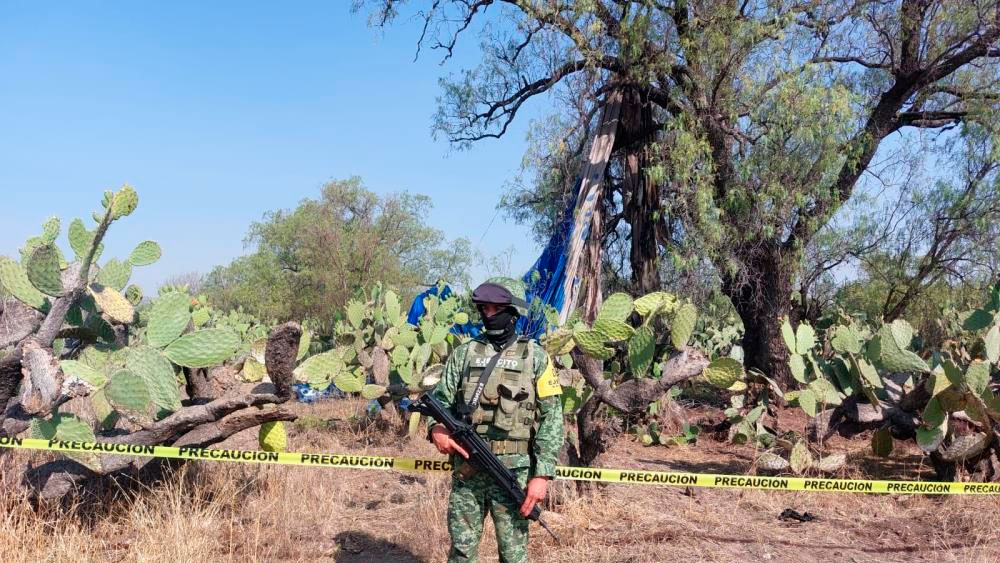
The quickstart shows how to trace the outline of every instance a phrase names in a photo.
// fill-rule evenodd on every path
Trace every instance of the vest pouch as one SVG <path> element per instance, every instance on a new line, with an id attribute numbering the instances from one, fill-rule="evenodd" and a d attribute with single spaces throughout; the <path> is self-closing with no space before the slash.
<path id="1" fill-rule="evenodd" d="M 511 383 L 503 382 L 498 385 L 499 404 L 499 408 L 495 411 L 493 423 L 495 427 L 505 431 L 509 431 L 513 429 L 517 418 L 517 412 L 521 402 L 530 395 L 517 383 Z"/>

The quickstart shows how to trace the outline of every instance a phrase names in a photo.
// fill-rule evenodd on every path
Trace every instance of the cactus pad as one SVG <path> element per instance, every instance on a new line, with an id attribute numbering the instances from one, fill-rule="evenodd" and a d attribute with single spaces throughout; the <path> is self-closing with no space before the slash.
<path id="1" fill-rule="evenodd" d="M 624 322 L 632 312 L 633 308 L 633 301 L 631 297 L 624 293 L 619 292 L 611 295 L 604 301 L 597 315 L 596 319 L 607 319 L 622 322 Z"/>
<path id="2" fill-rule="evenodd" d="M 604 334 L 595 330 L 582 330 L 573 333 L 573 338 L 579 348 L 586 354 L 598 359 L 608 359 L 613 356 L 614 350 L 603 345 L 607 339 Z"/>
<path id="3" fill-rule="evenodd" d="M 757 459 L 756 464 L 758 468 L 769 471 L 780 471 L 789 468 L 789 462 L 780 456 L 770 452 L 763 452 Z"/>
<path id="4" fill-rule="evenodd" d="M 861 348 L 860 335 L 851 327 L 840 325 L 836 329 L 831 342 L 832 347 L 838 352 L 842 354 L 848 353 L 857 354 L 861 353 Z"/>
<path id="5" fill-rule="evenodd" d="M 931 427 L 919 427 L 916 431 L 916 437 L 917 445 L 924 451 L 930 453 L 937 449 L 942 443 L 947 434 L 948 424 L 948 420 L 946 417 L 939 426 Z"/>
<path id="6" fill-rule="evenodd" d="M 111 405 L 118 409 L 142 413 L 147 413 L 152 403 L 149 389 L 144 379 L 129 370 L 119 370 L 113 374 L 108 384 L 104 389 L 105 395 Z"/>
<path id="7" fill-rule="evenodd" d="M 337 388 L 346 393 L 356 393 L 362 391 L 364 384 L 362 379 L 351 373 L 343 372 L 334 379 L 334 384 Z"/>
<path id="8" fill-rule="evenodd" d="M 154 263 L 161 257 L 162 253 L 160 246 L 154 241 L 148 240 L 140 243 L 136 246 L 130 254 L 128 261 L 132 266 L 146 266 Z"/>
<path id="9" fill-rule="evenodd" d="M 219 365 L 232 356 L 240 346 L 241 342 L 237 333 L 230 329 L 204 329 L 183 335 L 165 348 L 164 353 L 171 361 L 179 365 L 192 368 L 201 368 Z"/>
<path id="10" fill-rule="evenodd" d="M 647 373 L 654 358 L 655 338 L 651 328 L 647 326 L 643 326 L 636 330 L 634 335 L 629 339 L 628 346 L 628 357 L 630 366 L 634 377 L 641 377 Z"/>
<path id="11" fill-rule="evenodd" d="M 684 303 L 678 307 L 674 314 L 671 325 L 671 340 L 674 347 L 678 350 L 686 346 L 693 333 L 697 319 L 697 310 L 693 304 L 689 303 Z"/>
<path id="12" fill-rule="evenodd" d="M 386 390 L 386 386 L 379 385 L 367 384 L 361 389 L 362 396 L 366 399 L 372 400 L 380 397 L 385 394 Z"/>
<path id="13" fill-rule="evenodd" d="M 41 237 L 45 244 L 53 244 L 58 236 L 60 231 L 60 221 L 58 217 L 54 216 L 43 222 L 43 232 Z"/>
<path id="14" fill-rule="evenodd" d="M 0 282 L 6 290 L 21 302 L 33 308 L 44 311 L 49 305 L 49 299 L 32 284 L 21 264 L 14 260 L 6 257 L 0 257 Z"/>
<path id="15" fill-rule="evenodd" d="M 797 474 L 801 474 L 808 470 L 813 464 L 813 458 L 804 441 L 800 440 L 795 443 L 792 449 L 789 459 L 790 468 Z"/>
<path id="16" fill-rule="evenodd" d="M 361 329 L 365 314 L 365 305 L 359 301 L 353 300 L 348 303 L 347 312 L 348 320 L 355 329 Z"/>
<path id="17" fill-rule="evenodd" d="M 673 297 L 669 294 L 665 292 L 657 291 L 645 295 L 635 300 L 633 304 L 636 311 L 643 317 L 647 317 L 665 312 L 672 305 Z"/>
<path id="18" fill-rule="evenodd" d="M 560 328 L 543 337 L 541 343 L 545 351 L 551 355 L 558 355 L 568 342 L 572 341 L 572 332 L 565 328 Z"/>
<path id="19" fill-rule="evenodd" d="M 63 294 L 63 287 L 61 279 L 60 256 L 57 248 L 50 244 L 42 244 L 33 249 L 25 263 L 25 268 L 28 279 L 37 289 L 50 296 L 58 296 Z"/>
<path id="20" fill-rule="evenodd" d="M 95 281 L 100 284 L 106 286 L 111 287 L 119 291 L 124 290 L 132 273 L 132 267 L 130 263 L 112 259 L 106 262 L 97 274 Z"/>
<path id="21" fill-rule="evenodd" d="M 126 298 L 133 306 L 137 306 L 141 302 L 143 295 L 142 289 L 138 286 L 133 284 L 125 288 L 124 294 Z"/>
<path id="22" fill-rule="evenodd" d="M 35 437 L 51 440 L 87 442 L 96 442 L 96 437 L 90 425 L 81 420 L 73 414 L 63 413 L 56 413 L 48 420 L 35 419 L 31 421 L 30 432 Z M 63 454 L 94 470 L 100 470 L 100 462 L 97 455 L 90 453 L 80 453 L 74 452 Z"/>
<path id="23" fill-rule="evenodd" d="M 301 361 L 309 352 L 312 336 L 312 332 L 308 330 L 303 330 L 301 334 L 296 357 L 296 361 Z"/>
<path id="24" fill-rule="evenodd" d="M 598 317 L 593 324 L 593 329 L 599 331 L 606 337 L 608 341 L 615 342 L 627 340 L 635 333 L 634 329 L 626 323 L 616 320 L 604 317 Z"/>
<path id="25" fill-rule="evenodd" d="M 807 322 L 800 322 L 796 330 L 795 337 L 796 347 L 795 352 L 802 355 L 808 354 L 811 349 L 815 346 L 816 342 L 815 331 Z"/>
<path id="26" fill-rule="evenodd" d="M 115 321 L 125 324 L 133 322 L 134 317 L 134 310 L 131 304 L 123 295 L 113 288 L 106 287 L 98 283 L 88 285 L 88 290 L 101 310 Z"/>
<path id="27" fill-rule="evenodd" d="M 743 379 L 744 371 L 742 364 L 733 358 L 723 357 L 715 360 L 705 367 L 703 374 L 706 380 L 715 387 L 721 389 L 727 389 L 737 382 Z"/>
<path id="28" fill-rule="evenodd" d="M 469 317 L 467 313 L 461 311 L 456 313 L 455 313 L 452 319 L 453 323 L 459 325 L 463 325 L 469 323 Z"/>
<path id="29" fill-rule="evenodd" d="M 263 451 L 274 452 L 284 452 L 287 446 L 287 436 L 285 428 L 281 421 L 272 421 L 264 423 L 260 427 L 258 436 L 259 446 Z"/>
<path id="30" fill-rule="evenodd" d="M 891 454 L 893 447 L 893 440 L 888 428 L 882 428 L 873 434 L 871 444 L 873 453 L 877 456 L 885 458 Z"/>
<path id="31" fill-rule="evenodd" d="M 827 473 L 832 473 L 841 469 L 846 464 L 846 454 L 842 453 L 836 453 L 819 459 L 813 466 L 818 470 Z"/>
<path id="32" fill-rule="evenodd" d="M 66 376 L 79 379 L 83 381 L 95 389 L 101 389 L 108 381 L 104 373 L 78 360 L 62 360 L 60 363 L 60 368 Z"/>
<path id="33" fill-rule="evenodd" d="M 798 401 L 799 405 L 806 414 L 811 417 L 815 417 L 817 413 L 817 398 L 814 392 L 810 389 L 803 389 L 798 396 Z"/>
<path id="34" fill-rule="evenodd" d="M 797 354 L 796 340 L 795 333 L 787 317 L 783 319 L 781 326 L 781 331 L 782 339 L 789 351 L 793 354 Z"/>
<path id="35" fill-rule="evenodd" d="M 138 196 L 135 190 L 130 186 L 126 184 L 113 197 L 111 205 L 111 215 L 112 219 L 118 219 L 129 215 L 135 210 L 138 204 Z"/>
<path id="36" fill-rule="evenodd" d="M 979 360 L 974 360 L 968 367 L 965 374 L 965 382 L 975 395 L 980 395 L 986 389 L 990 381 L 990 364 Z"/>
<path id="37" fill-rule="evenodd" d="M 402 322 L 400 301 L 398 295 L 390 289 L 385 294 L 384 298 L 386 313 L 386 319 L 391 326 L 397 326 Z"/>
<path id="38" fill-rule="evenodd" d="M 158 349 L 148 346 L 129 347 L 126 359 L 126 369 L 139 376 L 145 381 L 153 404 L 159 407 L 161 414 L 175 411 L 181 408 L 181 399 L 175 374 L 174 369 L 170 362 Z"/>
<path id="39" fill-rule="evenodd" d="M 244 363 L 241 372 L 241 377 L 243 381 L 250 382 L 260 382 L 267 374 L 265 365 L 256 360 L 254 357 L 248 357 Z"/>
<path id="40" fill-rule="evenodd" d="M 950 445 L 941 452 L 941 455 L 944 460 L 951 462 L 962 462 L 978 455 L 984 451 L 990 442 L 990 435 L 979 432 L 956 437 Z"/>
<path id="41" fill-rule="evenodd" d="M 296 380 L 304 382 L 320 381 L 324 380 L 329 381 L 347 368 L 345 362 L 335 349 L 334 350 L 312 356 L 306 360 L 293 371 L 293 375 Z"/>
<path id="42" fill-rule="evenodd" d="M 897 347 L 901 349 L 905 349 L 909 347 L 912 340 L 913 330 L 910 324 L 906 321 L 902 319 L 895 319 L 890 325 L 890 332 Z"/>
<path id="43" fill-rule="evenodd" d="M 924 360 L 911 351 L 898 346 L 896 338 L 893 334 L 892 328 L 888 325 L 884 325 L 879 333 L 880 353 L 880 358 L 884 367 L 889 371 L 898 372 L 922 372 L 927 371 L 928 367 Z"/>
<path id="44" fill-rule="evenodd" d="M 189 297 L 186 293 L 176 292 L 168 292 L 153 302 L 150 312 L 146 336 L 150 345 L 159 348 L 163 348 L 179 337 L 182 332 L 186 329 L 191 319 Z"/>

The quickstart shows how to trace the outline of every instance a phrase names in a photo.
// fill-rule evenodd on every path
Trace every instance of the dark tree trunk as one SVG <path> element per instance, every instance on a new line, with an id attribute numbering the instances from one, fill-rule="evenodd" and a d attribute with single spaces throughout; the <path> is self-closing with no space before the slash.
<path id="1" fill-rule="evenodd" d="M 745 271 L 732 275 L 723 275 L 722 291 L 730 298 L 744 325 L 745 331 L 743 342 L 746 368 L 755 368 L 774 379 L 785 389 L 795 384 L 788 367 L 789 352 L 783 341 L 780 329 L 782 320 L 790 311 L 795 260 L 781 249 L 762 249 L 758 247 L 752 251 L 753 255 L 745 258 Z"/>
<path id="2" fill-rule="evenodd" d="M 658 250 L 659 245 L 657 223 L 664 220 L 658 214 L 660 210 L 658 188 L 646 173 L 648 165 L 647 145 L 655 130 L 651 105 L 642 99 L 641 93 L 635 90 L 626 90 L 623 99 L 618 138 L 622 152 L 624 213 L 631 230 L 630 264 L 635 291 L 641 295 L 660 289 Z"/>

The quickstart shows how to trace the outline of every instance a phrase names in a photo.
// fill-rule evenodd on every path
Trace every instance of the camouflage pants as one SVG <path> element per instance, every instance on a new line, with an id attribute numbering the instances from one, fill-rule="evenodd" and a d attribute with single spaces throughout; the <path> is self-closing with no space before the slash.
<path id="1" fill-rule="evenodd" d="M 527 552 L 529 521 L 520 515 L 519 509 L 503 490 L 484 473 L 477 473 L 463 482 L 457 475 L 453 480 L 448 510 L 448 526 L 451 540 L 448 563 L 476 563 L 486 512 L 491 514 L 497 536 L 500 563 L 521 563 L 527 561 Z M 513 469 L 521 486 L 526 486 L 529 468 Z"/>

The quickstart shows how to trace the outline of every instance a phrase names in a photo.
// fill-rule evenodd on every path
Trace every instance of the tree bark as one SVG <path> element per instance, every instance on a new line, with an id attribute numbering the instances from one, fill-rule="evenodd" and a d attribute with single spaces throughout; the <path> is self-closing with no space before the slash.
<path id="1" fill-rule="evenodd" d="M 658 235 L 661 230 L 656 228 L 656 223 L 663 220 L 656 215 L 660 210 L 658 188 L 646 172 L 649 162 L 647 145 L 655 130 L 651 104 L 643 99 L 641 93 L 633 88 L 624 92 L 618 138 L 622 153 L 624 176 L 623 188 L 625 217 L 630 226 L 630 264 L 632 272 L 632 281 L 637 294 L 642 295 L 660 289 L 658 252 L 660 241 Z"/>
<path id="2" fill-rule="evenodd" d="M 784 390 L 795 384 L 788 366 L 789 352 L 783 341 L 780 328 L 783 319 L 791 310 L 792 283 L 795 270 L 795 261 L 779 248 L 763 249 L 758 248 L 746 261 L 746 269 L 740 273 L 723 275 L 722 290 L 731 300 L 744 325 L 743 347 L 745 354 L 745 364 L 747 368 L 755 368 L 775 379 Z"/>

